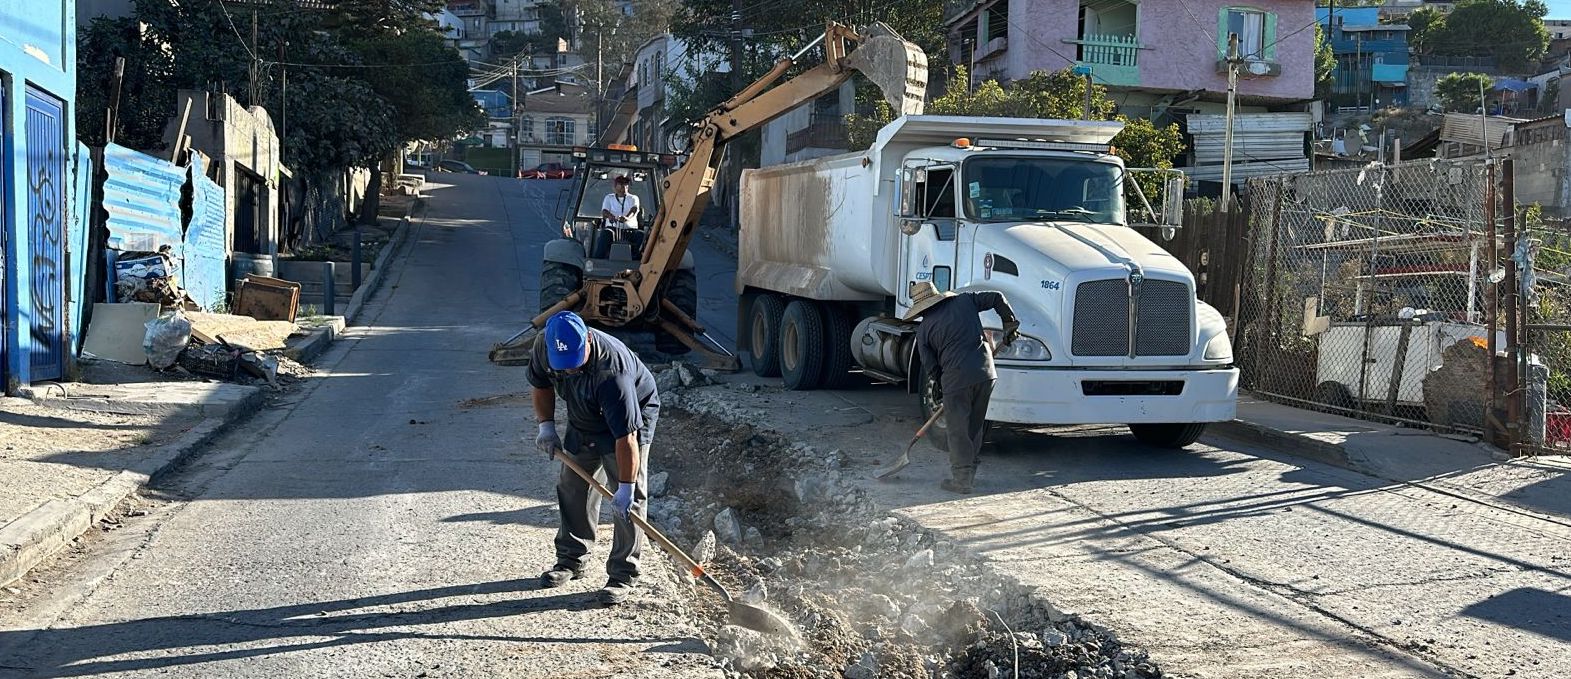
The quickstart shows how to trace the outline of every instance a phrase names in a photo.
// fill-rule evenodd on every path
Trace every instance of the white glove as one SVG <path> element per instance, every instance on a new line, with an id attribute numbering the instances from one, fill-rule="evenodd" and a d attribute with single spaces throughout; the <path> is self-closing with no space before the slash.
<path id="1" fill-rule="evenodd" d="M 538 448 L 550 458 L 554 458 L 556 451 L 563 447 L 562 440 L 557 434 L 554 422 L 548 422 L 539 423 L 537 436 L 535 441 Z"/>

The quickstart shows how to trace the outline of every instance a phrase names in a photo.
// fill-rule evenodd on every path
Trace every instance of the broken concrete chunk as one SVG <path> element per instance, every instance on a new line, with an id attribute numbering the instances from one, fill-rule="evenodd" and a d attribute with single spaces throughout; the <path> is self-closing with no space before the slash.
<path id="1" fill-rule="evenodd" d="M 658 392 L 663 394 L 670 393 L 677 391 L 682 385 L 680 377 L 675 370 L 667 370 L 657 374 L 655 378 L 656 386 Z"/>
<path id="2" fill-rule="evenodd" d="M 648 497 L 661 497 L 666 494 L 669 478 L 669 473 L 664 471 L 651 475 L 648 479 Z"/>
<path id="3" fill-rule="evenodd" d="M 871 597 L 870 604 L 870 611 L 880 617 L 892 620 L 898 619 L 901 612 L 900 606 L 888 597 L 880 594 L 876 594 Z"/>
<path id="4" fill-rule="evenodd" d="M 699 564 L 709 564 L 713 559 L 717 550 L 717 535 L 712 531 L 706 531 L 700 540 L 692 555 Z"/>
<path id="5" fill-rule="evenodd" d="M 745 530 L 744 539 L 747 544 L 754 545 L 760 544 L 763 541 L 761 533 L 756 527 L 749 526 Z"/>
<path id="6" fill-rule="evenodd" d="M 742 526 L 733 509 L 728 507 L 717 514 L 713 522 L 714 533 L 719 540 L 732 545 L 739 544 L 742 540 L 744 535 Z"/>
<path id="7" fill-rule="evenodd" d="M 930 569 L 934 564 L 934 555 L 932 549 L 924 549 L 912 555 L 904 564 L 904 568 L 908 570 L 917 569 Z"/>
<path id="8" fill-rule="evenodd" d="M 857 662 L 846 667 L 843 674 L 846 679 L 876 679 L 878 667 L 877 659 L 872 652 L 865 650 Z"/>

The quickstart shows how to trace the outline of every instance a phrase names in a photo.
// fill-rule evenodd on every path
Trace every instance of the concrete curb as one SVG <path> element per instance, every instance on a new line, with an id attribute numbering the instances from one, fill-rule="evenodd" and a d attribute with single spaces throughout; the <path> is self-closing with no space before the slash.
<path id="1" fill-rule="evenodd" d="M 149 481 L 182 462 L 233 425 L 254 413 L 265 397 L 259 388 L 232 408 L 225 417 L 205 419 L 172 443 L 164 446 L 149 459 L 133 468 L 122 471 L 75 498 L 50 500 L 0 528 L 0 587 L 16 581 L 40 563 L 68 545 L 107 515 L 127 497 L 143 488 Z"/>
<path id="2" fill-rule="evenodd" d="M 1317 439 L 1311 436 L 1284 431 L 1256 423 L 1236 419 L 1212 424 L 1210 436 L 1217 436 L 1244 443 L 1257 445 L 1295 456 L 1309 459 L 1363 473 L 1372 473 L 1349 458 L 1344 446 Z"/>
<path id="3" fill-rule="evenodd" d="M 301 364 L 309 364 L 326 351 L 344 330 L 347 324 L 345 318 L 340 316 L 328 317 L 327 323 L 313 329 L 302 339 L 291 343 L 284 349 L 283 354 L 289 358 Z"/>
<path id="4" fill-rule="evenodd" d="M 410 205 L 389 242 L 382 248 L 372 266 L 371 274 L 354 293 L 347 305 L 343 317 L 346 325 L 352 325 L 357 319 L 367 299 L 379 289 L 386 276 L 388 265 L 396 252 L 402 248 L 411 230 L 412 217 L 417 209 L 424 205 L 424 201 L 416 198 Z"/>

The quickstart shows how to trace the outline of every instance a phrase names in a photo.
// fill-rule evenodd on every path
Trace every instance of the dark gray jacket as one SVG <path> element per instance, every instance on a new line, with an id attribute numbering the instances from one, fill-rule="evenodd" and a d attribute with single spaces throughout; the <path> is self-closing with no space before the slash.
<path id="1" fill-rule="evenodd" d="M 979 315 L 986 310 L 994 310 L 1005 323 L 1018 320 L 1003 294 L 992 291 L 977 292 L 963 292 L 939 303 L 923 312 L 916 339 L 920 360 L 928 371 L 938 370 L 941 376 L 941 387 L 947 393 L 997 378 L 991 352 L 987 344 Z"/>

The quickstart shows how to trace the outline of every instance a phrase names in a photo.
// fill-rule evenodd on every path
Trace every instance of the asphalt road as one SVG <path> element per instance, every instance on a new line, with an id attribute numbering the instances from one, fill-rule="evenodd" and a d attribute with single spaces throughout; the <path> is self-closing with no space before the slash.
<path id="1" fill-rule="evenodd" d="M 653 576 L 633 604 L 612 611 L 597 607 L 593 592 L 605 582 L 601 568 L 560 590 L 537 591 L 534 578 L 553 562 L 555 467 L 532 448 L 533 421 L 520 368 L 498 368 L 485 359 L 489 345 L 516 332 L 533 313 L 541 246 L 558 228 L 551 216 L 559 183 L 438 174 L 426 215 L 358 327 L 324 357 L 319 378 L 217 442 L 185 469 L 163 481 L 147 513 L 38 574 L 22 610 L 0 611 L 0 676 L 255 676 L 488 677 L 715 676 L 704 646 L 663 599 L 673 595 L 673 582 Z"/>

